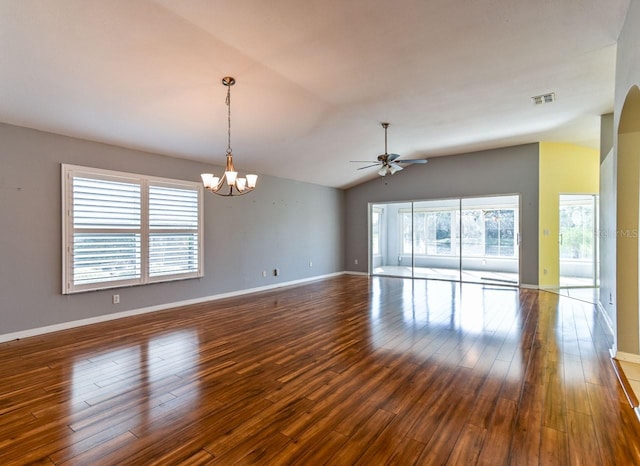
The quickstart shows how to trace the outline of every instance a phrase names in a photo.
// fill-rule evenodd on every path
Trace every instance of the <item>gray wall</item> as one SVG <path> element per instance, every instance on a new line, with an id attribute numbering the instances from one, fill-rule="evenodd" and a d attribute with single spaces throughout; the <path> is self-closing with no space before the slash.
<path id="1" fill-rule="evenodd" d="M 204 164 L 86 141 L 4 124 L 0 124 L 0 255 L 0 335 L 112 313 L 192 299 L 343 271 L 344 217 L 344 194 L 341 190 L 261 175 L 256 192 L 239 198 L 227 199 L 205 192 L 204 199 L 204 278 L 69 295 L 61 295 L 61 197 L 60 164 L 65 163 L 172 178 L 197 181 L 201 172 L 210 171 L 212 167 Z M 277 267 L 282 275 L 262 277 L 262 270 L 270 271 Z M 113 293 L 120 293 L 121 304 L 113 305 L 110 298 Z M 237 162 L 242 169 L 242 159 Z"/>
<path id="2" fill-rule="evenodd" d="M 605 158 L 609 153 L 612 149 L 614 144 L 614 117 L 613 113 L 605 114 L 600 116 L 600 158 L 601 164 Z"/>
<path id="3" fill-rule="evenodd" d="M 600 302 L 605 310 L 615 328 L 616 317 L 614 304 L 616 300 L 616 214 L 616 195 L 615 172 L 613 150 L 610 150 L 600 165 L 599 227 L 599 240 Z"/>
<path id="4" fill-rule="evenodd" d="M 539 148 L 538 144 L 525 145 L 453 156 L 432 158 L 427 165 L 413 165 L 391 176 L 380 177 L 346 191 L 345 208 L 346 219 L 345 268 L 351 271 L 368 272 L 368 234 L 367 230 L 368 216 L 367 210 L 369 202 L 381 202 L 436 199 L 503 194 L 521 194 L 521 271 L 520 282 L 526 285 L 538 285 L 538 232 Z"/>

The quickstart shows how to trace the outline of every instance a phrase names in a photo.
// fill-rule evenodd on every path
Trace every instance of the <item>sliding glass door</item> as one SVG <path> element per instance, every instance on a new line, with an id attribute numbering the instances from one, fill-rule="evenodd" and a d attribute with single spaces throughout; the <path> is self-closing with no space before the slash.
<path id="1" fill-rule="evenodd" d="M 584 195 L 559 195 L 559 226 L 560 230 L 559 243 L 559 255 L 560 287 L 594 287 L 597 283 L 597 237 L 596 233 L 597 217 L 597 196 L 592 194 Z"/>
<path id="2" fill-rule="evenodd" d="M 457 225 L 457 218 L 460 206 L 460 199 L 451 199 L 447 200 L 423 201 L 413 203 L 413 230 L 406 230 L 405 237 L 413 240 L 405 240 L 405 244 L 411 248 L 405 252 L 413 254 L 414 262 L 413 276 L 420 278 L 429 278 L 455 280 L 460 280 L 460 257 L 456 239 Z"/>
<path id="3" fill-rule="evenodd" d="M 451 199 L 394 203 L 374 204 L 370 205 L 370 272 L 375 275 L 456 280 L 502 284 L 517 284 L 519 267 L 518 254 L 519 195 L 478 198 Z"/>

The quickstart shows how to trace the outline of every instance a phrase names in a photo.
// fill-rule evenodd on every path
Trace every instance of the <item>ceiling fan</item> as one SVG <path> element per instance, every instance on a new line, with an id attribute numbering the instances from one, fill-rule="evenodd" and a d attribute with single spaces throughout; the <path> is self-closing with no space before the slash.
<path id="1" fill-rule="evenodd" d="M 350 161 L 357 163 L 369 163 L 371 164 L 357 169 L 360 170 L 370 168 L 376 166 L 382 166 L 378 172 L 379 176 L 386 176 L 387 173 L 393 174 L 403 169 L 400 163 L 407 164 L 423 164 L 427 163 L 427 159 L 413 159 L 397 160 L 400 155 L 395 153 L 389 154 L 387 151 L 387 129 L 390 123 L 384 122 L 381 124 L 384 129 L 385 135 L 385 153 L 377 156 L 377 162 L 369 161 Z"/>

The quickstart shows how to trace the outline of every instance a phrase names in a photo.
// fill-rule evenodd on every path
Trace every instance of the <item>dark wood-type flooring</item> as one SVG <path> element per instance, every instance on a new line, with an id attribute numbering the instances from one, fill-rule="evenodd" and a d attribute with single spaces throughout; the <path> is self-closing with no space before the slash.
<path id="1" fill-rule="evenodd" d="M 640 424 L 618 384 L 608 353 L 612 340 L 594 305 L 542 291 L 420 280 L 343 276 L 303 285 L 138 316 L 0 344 L 0 464 L 170 464 L 445 465 L 640 465 Z"/>

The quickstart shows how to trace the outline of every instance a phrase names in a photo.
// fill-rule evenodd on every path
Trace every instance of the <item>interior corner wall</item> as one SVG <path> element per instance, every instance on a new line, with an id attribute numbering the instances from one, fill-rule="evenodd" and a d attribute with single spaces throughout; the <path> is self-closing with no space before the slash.
<path id="1" fill-rule="evenodd" d="M 559 287 L 559 194 L 597 194 L 599 190 L 599 174 L 600 158 L 598 150 L 567 143 L 560 143 L 540 142 L 539 203 L 539 229 L 539 286 L 544 287 Z"/>
<path id="2" fill-rule="evenodd" d="M 614 141 L 614 113 L 609 113 L 600 116 L 600 159 L 601 163 L 604 161 L 605 157 L 609 154 L 613 147 Z"/>
<path id="3" fill-rule="evenodd" d="M 257 192 L 238 198 L 223 198 L 204 192 L 204 274 L 203 278 L 119 288 L 120 304 L 113 306 L 111 296 L 115 290 L 95 291 L 62 296 L 61 195 L 61 162 L 70 164 L 170 178 L 197 181 L 201 172 L 211 171 L 212 167 L 205 164 L 52 134 L 0 123 L 0 216 L 3 220 L 0 230 L 0 336 L 23 331 L 131 310 L 162 305 L 309 278 L 344 271 L 344 191 L 338 189 L 267 176 L 259 176 Z M 281 275 L 262 277 L 263 270 L 271 271 L 280 268 Z"/>
<path id="4" fill-rule="evenodd" d="M 472 153 L 431 158 L 427 165 L 412 165 L 395 174 L 377 178 L 347 190 L 345 196 L 345 266 L 347 270 L 368 273 L 368 203 L 439 199 L 496 195 L 521 194 L 520 214 L 521 230 L 520 282 L 525 285 L 538 285 L 538 253 L 539 151 L 538 144 L 529 144 Z"/>

